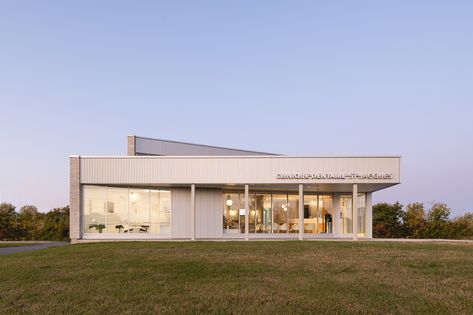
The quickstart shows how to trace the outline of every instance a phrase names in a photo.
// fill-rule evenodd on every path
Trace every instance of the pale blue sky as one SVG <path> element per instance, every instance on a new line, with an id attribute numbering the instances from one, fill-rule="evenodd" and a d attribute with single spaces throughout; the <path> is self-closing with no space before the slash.
<path id="1" fill-rule="evenodd" d="M 130 134 L 297 155 L 402 155 L 402 184 L 375 194 L 374 201 L 426 202 L 445 201 L 457 215 L 473 208 L 473 1 L 123 1 L 0 1 L 0 200 L 18 205 L 35 204 L 43 211 L 68 204 L 68 156 L 73 154 L 90 155 L 126 155 L 126 136 Z"/>

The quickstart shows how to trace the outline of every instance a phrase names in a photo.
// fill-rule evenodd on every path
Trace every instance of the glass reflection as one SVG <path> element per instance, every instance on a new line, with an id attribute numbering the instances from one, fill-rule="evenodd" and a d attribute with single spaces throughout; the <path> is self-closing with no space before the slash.
<path id="1" fill-rule="evenodd" d="M 332 195 L 328 195 L 304 194 L 304 233 L 312 234 L 327 233 L 333 233 L 333 199 Z"/>
<path id="2" fill-rule="evenodd" d="M 240 193 L 225 193 L 224 196 L 224 229 L 224 233 L 232 234 L 233 233 L 244 233 L 244 225 L 245 221 L 244 208 L 244 202 L 242 199 L 244 198 L 244 194 Z"/>
<path id="3" fill-rule="evenodd" d="M 171 214 L 171 192 L 168 190 L 154 190 L 138 188 L 108 187 L 89 185 L 82 186 L 82 193 L 83 233 L 90 233 L 124 234 L 139 233 L 166 234 L 171 234 L 170 218 Z"/>
<path id="4" fill-rule="evenodd" d="M 273 213 L 273 218 L 274 220 L 272 225 L 273 233 L 288 233 L 288 204 L 287 195 L 280 194 L 272 195 Z"/>
<path id="5" fill-rule="evenodd" d="M 348 234 L 353 232 L 353 224 L 352 220 L 353 216 L 352 205 L 352 197 L 350 196 L 341 196 L 340 199 L 340 218 L 341 230 L 343 234 Z"/>
<path id="6" fill-rule="evenodd" d="M 359 236 L 364 236 L 365 234 L 366 224 L 365 220 L 366 212 L 366 195 L 364 194 L 359 194 L 357 200 L 358 203 L 357 208 L 357 227 Z"/>
<path id="7" fill-rule="evenodd" d="M 331 195 L 318 195 L 318 208 L 319 228 L 319 233 L 332 233 L 333 221 L 333 199 Z"/>
<path id="8" fill-rule="evenodd" d="M 299 227 L 299 194 L 267 194 L 255 192 L 249 194 L 249 212 L 248 216 L 249 224 L 249 233 L 298 233 L 300 228 L 303 228 L 303 232 L 309 234 L 329 234 L 333 233 L 333 217 L 334 211 L 332 194 L 304 194 L 303 207 L 303 227 Z M 238 193 L 224 193 L 224 233 L 244 233 L 244 223 L 245 219 L 244 212 L 244 192 Z M 352 208 L 341 211 L 345 217 L 345 222 L 351 222 L 351 217 L 346 217 Z M 348 223 L 342 224 L 342 227 L 348 228 Z"/>
<path id="9" fill-rule="evenodd" d="M 299 196 L 297 195 L 288 195 L 287 212 L 288 212 L 289 224 L 289 232 L 292 233 L 298 233 L 299 231 L 299 224 L 298 220 L 299 216 Z"/>

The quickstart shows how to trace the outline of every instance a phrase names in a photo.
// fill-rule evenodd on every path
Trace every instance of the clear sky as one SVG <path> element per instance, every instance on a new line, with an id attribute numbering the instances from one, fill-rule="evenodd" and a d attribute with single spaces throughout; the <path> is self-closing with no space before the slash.
<path id="1" fill-rule="evenodd" d="M 297 155 L 402 155 L 402 184 L 375 194 L 374 201 L 426 202 L 446 202 L 457 215 L 473 209 L 473 1 L 61 1 L 6 1 L 0 1 L 0 199 L 18 205 L 35 204 L 43 211 L 68 204 L 68 155 L 125 155 L 128 134 Z"/>

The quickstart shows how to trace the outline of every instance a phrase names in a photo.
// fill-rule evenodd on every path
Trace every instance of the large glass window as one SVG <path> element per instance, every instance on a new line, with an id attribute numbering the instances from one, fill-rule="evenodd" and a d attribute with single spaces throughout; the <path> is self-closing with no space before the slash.
<path id="1" fill-rule="evenodd" d="M 149 232 L 150 224 L 150 189 L 129 189 L 129 210 L 130 228 L 124 232 L 133 233 L 143 232 L 145 233 Z"/>
<path id="2" fill-rule="evenodd" d="M 255 233 L 256 229 L 257 219 L 256 208 L 255 201 L 256 203 L 255 195 L 253 194 L 249 194 L 249 205 L 248 203 L 249 209 L 249 233 Z M 244 207 L 244 193 L 243 195 L 243 209 Z"/>
<path id="3" fill-rule="evenodd" d="M 102 189 L 107 192 L 106 214 L 107 222 L 107 226 L 104 232 L 109 233 L 122 233 L 129 229 L 128 204 L 128 193 L 127 189 L 121 188 L 113 188 L 111 187 Z"/>
<path id="4" fill-rule="evenodd" d="M 288 215 L 287 194 L 272 194 L 273 212 L 273 233 L 288 233 Z"/>
<path id="5" fill-rule="evenodd" d="M 254 193 L 249 193 L 249 211 L 248 215 L 249 227 L 249 233 L 297 233 L 299 229 L 298 215 L 299 199 L 298 195 L 276 194 Z M 226 192 L 223 194 L 224 204 L 224 233 L 244 233 L 245 215 L 245 201 L 243 192 Z"/>
<path id="6" fill-rule="evenodd" d="M 366 235 L 365 234 L 366 220 L 365 222 L 366 210 L 366 205 L 365 207 L 366 201 L 366 195 L 364 194 L 359 194 L 357 200 L 358 205 L 357 206 L 357 224 L 358 234 L 362 236 Z"/>
<path id="7" fill-rule="evenodd" d="M 353 232 L 353 224 L 352 219 L 353 221 L 352 201 L 352 197 L 350 196 L 340 196 L 340 216 L 341 230 L 343 234 L 348 234 Z"/>
<path id="8" fill-rule="evenodd" d="M 345 234 L 353 233 L 353 207 L 352 196 L 340 196 L 340 208 L 341 230 L 344 235 Z M 358 234 L 362 236 L 365 235 L 366 225 L 366 205 L 366 194 L 358 194 L 357 201 L 356 213 L 357 225 Z"/>
<path id="9" fill-rule="evenodd" d="M 255 192 L 249 194 L 249 233 L 298 233 L 300 228 L 303 228 L 303 232 L 310 234 L 326 233 L 330 234 L 333 233 L 333 196 L 330 194 L 305 194 L 303 202 L 304 206 L 303 218 L 304 226 L 299 228 L 299 198 L 298 194 L 267 194 Z M 244 205 L 244 192 L 237 193 L 224 193 L 224 233 L 244 233 L 245 212 Z M 351 198 L 349 195 L 341 207 L 342 230 L 347 229 L 351 232 Z M 342 233 L 352 233 L 346 231 Z"/>
<path id="10" fill-rule="evenodd" d="M 238 193 L 225 193 L 224 196 L 224 233 L 230 234 L 239 233 L 244 233 L 245 215 L 244 194 L 236 192 Z"/>
<path id="11" fill-rule="evenodd" d="M 169 190 L 154 190 L 138 188 L 105 187 L 99 186 L 86 185 L 82 187 L 83 197 L 83 229 L 84 233 L 108 233 L 128 235 L 132 233 L 166 234 L 170 234 L 171 230 L 170 224 L 171 208 L 171 194 Z"/>
<path id="12" fill-rule="evenodd" d="M 84 215 L 83 226 L 85 233 L 101 233 L 107 228 L 106 219 L 107 189 L 102 187 L 88 186 L 84 186 L 83 191 L 83 211 Z"/>
<path id="13" fill-rule="evenodd" d="M 171 195 L 170 191 L 164 190 L 151 190 L 151 223 L 150 232 L 153 233 L 166 234 L 170 234 L 171 230 Z"/>
<path id="14" fill-rule="evenodd" d="M 304 233 L 312 234 L 325 233 L 333 233 L 333 199 L 332 195 L 318 195 L 304 194 Z"/>
<path id="15" fill-rule="evenodd" d="M 256 233 L 273 233 L 272 226 L 272 221 L 273 223 L 272 214 L 272 199 L 271 194 L 256 194 L 256 227 L 255 229 Z"/>
<path id="16" fill-rule="evenodd" d="M 332 195 L 318 195 L 318 213 L 319 227 L 318 229 L 319 233 L 333 233 L 333 200 Z"/>
<path id="17" fill-rule="evenodd" d="M 299 231 L 299 224 L 298 220 L 299 216 L 299 196 L 297 195 L 288 195 L 287 209 L 289 222 L 289 232 L 292 233 L 298 233 Z"/>
<path id="18" fill-rule="evenodd" d="M 317 222 L 318 214 L 318 195 L 312 195 L 304 194 L 304 233 L 314 234 L 318 233 L 318 226 Z"/>

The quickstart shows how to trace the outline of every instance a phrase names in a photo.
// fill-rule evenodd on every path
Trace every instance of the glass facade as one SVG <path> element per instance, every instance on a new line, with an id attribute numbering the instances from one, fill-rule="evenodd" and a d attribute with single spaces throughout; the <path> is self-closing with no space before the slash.
<path id="1" fill-rule="evenodd" d="M 274 212 L 272 225 L 273 229 L 273 233 L 288 233 L 288 223 L 287 200 L 287 195 L 272 194 L 272 207 Z"/>
<path id="2" fill-rule="evenodd" d="M 340 196 L 340 229 L 342 234 L 348 234 L 352 233 L 353 229 L 353 221 L 352 200 L 352 196 Z"/>
<path id="3" fill-rule="evenodd" d="M 260 193 L 249 193 L 249 212 L 248 216 L 249 226 L 249 233 L 299 233 L 299 228 L 298 216 L 299 198 L 298 194 L 282 194 Z M 245 217 L 245 201 L 243 192 L 226 192 L 223 194 L 224 206 L 224 234 L 235 233 L 244 233 Z M 237 209 L 239 209 L 237 217 Z"/>
<path id="4" fill-rule="evenodd" d="M 130 187 L 114 187 L 90 185 L 82 185 L 82 231 L 86 234 L 112 234 L 118 237 L 135 234 L 171 235 L 171 194 L 170 190 Z M 298 233 L 302 229 L 304 234 L 334 234 L 334 194 L 321 194 L 306 192 L 300 202 L 298 193 L 272 193 L 254 192 L 249 194 L 248 229 L 250 234 L 283 234 Z M 366 194 L 358 194 L 356 210 L 352 206 L 352 195 L 339 195 L 339 234 L 353 234 L 353 216 L 356 215 L 358 236 L 366 236 Z M 223 192 L 223 234 L 245 234 L 245 192 Z M 299 202 L 303 203 L 303 226 L 299 226 Z"/>
<path id="5" fill-rule="evenodd" d="M 290 195 L 292 194 L 288 195 L 287 208 L 289 227 L 289 233 L 298 233 L 299 231 L 299 200 L 299 196 L 297 195 Z"/>
<path id="6" fill-rule="evenodd" d="M 333 195 L 318 195 L 304 194 L 304 233 L 313 234 L 333 233 Z"/>
<path id="7" fill-rule="evenodd" d="M 249 194 L 249 233 L 272 233 L 276 234 L 293 233 L 298 233 L 300 228 L 303 228 L 303 233 L 308 234 L 334 234 L 334 199 L 333 194 L 325 194 L 305 193 L 303 203 L 303 227 L 299 226 L 299 194 L 264 193 L 256 192 Z M 243 192 L 225 192 L 224 197 L 224 233 L 245 233 L 245 201 Z M 340 200 L 340 234 L 352 234 L 353 229 L 352 195 L 341 195 Z M 366 194 L 359 194 L 357 212 L 358 236 L 364 236 L 366 232 Z"/>
<path id="8" fill-rule="evenodd" d="M 340 196 L 340 216 L 341 234 L 349 234 L 353 233 L 353 203 L 353 199 L 351 195 L 349 196 Z M 357 209 L 356 213 L 357 217 L 357 231 L 359 236 L 364 236 L 366 232 L 366 194 L 358 194 L 357 201 Z"/>
<path id="9" fill-rule="evenodd" d="M 358 235 L 361 236 L 365 236 L 366 230 L 366 195 L 364 194 L 358 194 L 357 201 L 357 227 Z"/>
<path id="10" fill-rule="evenodd" d="M 133 188 L 109 187 L 86 185 L 82 187 L 82 195 L 83 233 L 92 233 L 121 234 L 124 236 L 137 233 L 146 234 L 170 234 L 171 230 L 171 194 L 169 190 L 165 190 Z"/>
<path id="11" fill-rule="evenodd" d="M 271 221 L 272 223 L 271 216 L 272 213 L 271 208 L 271 195 L 257 194 L 255 197 L 255 221 L 254 219 L 255 224 L 254 233 L 271 233 Z"/>
<path id="12" fill-rule="evenodd" d="M 224 217 L 223 219 L 224 233 L 230 234 L 241 233 L 245 233 L 245 214 L 244 193 L 225 193 L 223 198 L 224 202 Z"/>

